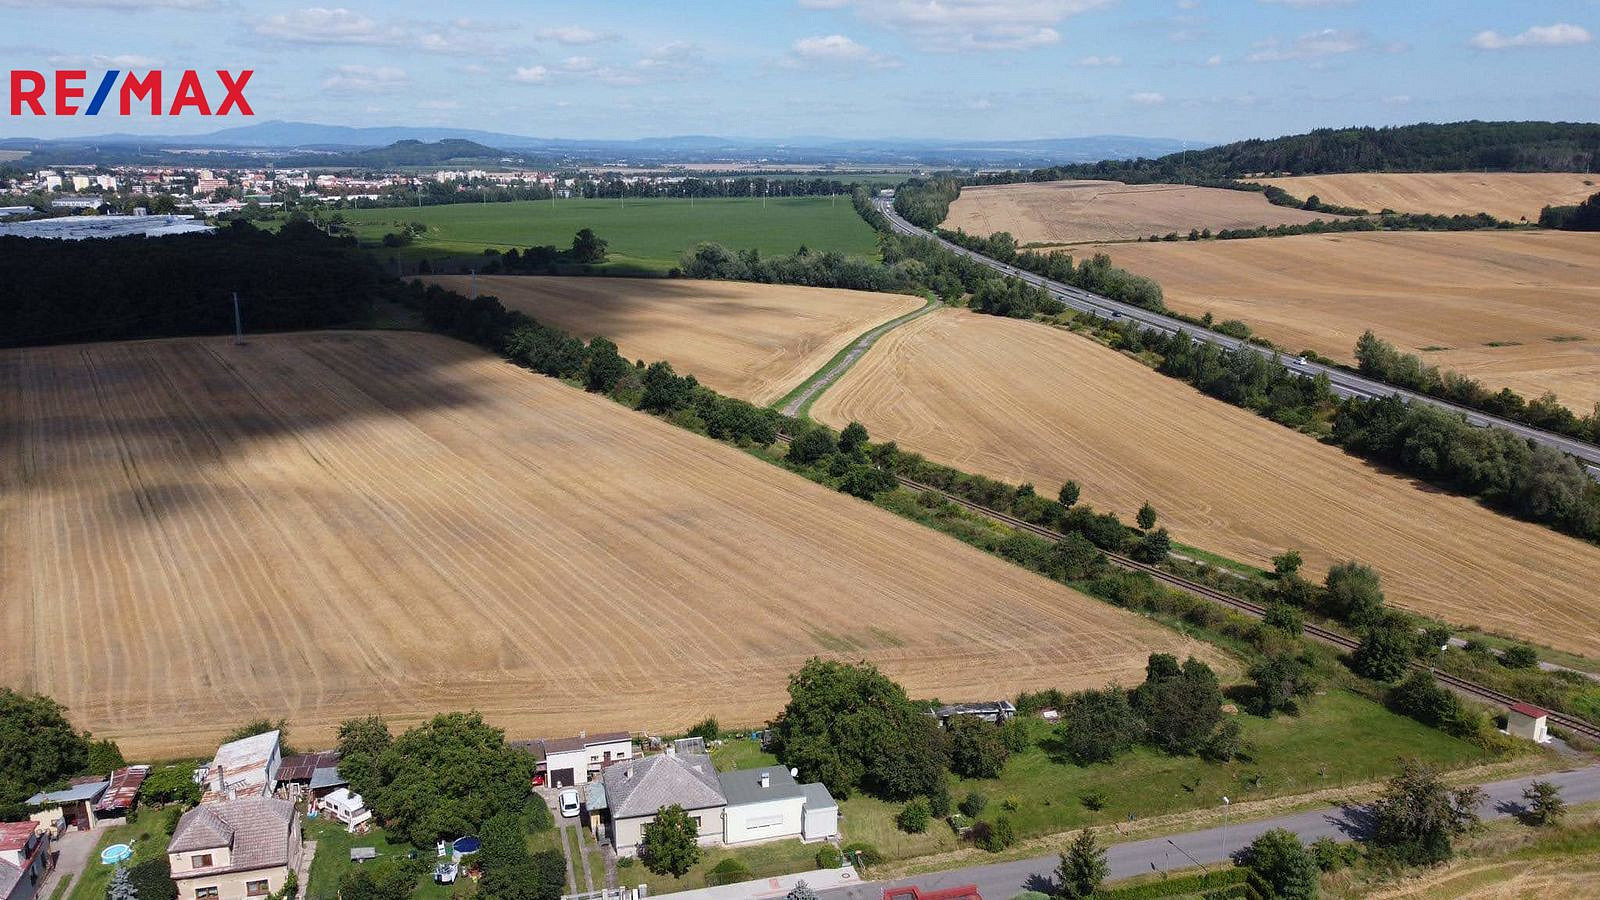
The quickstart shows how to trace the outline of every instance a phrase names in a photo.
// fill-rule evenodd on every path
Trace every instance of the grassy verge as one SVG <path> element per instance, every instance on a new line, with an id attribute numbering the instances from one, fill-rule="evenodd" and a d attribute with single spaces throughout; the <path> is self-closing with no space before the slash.
<path id="1" fill-rule="evenodd" d="M 631 887 L 641 883 L 647 884 L 651 895 L 707 888 L 706 876 L 719 864 L 730 859 L 738 859 L 750 869 L 752 878 L 762 878 L 814 869 L 816 852 L 821 845 L 803 843 L 796 839 L 736 848 L 724 847 L 705 847 L 701 859 L 681 878 L 651 873 L 639 861 L 618 870 L 619 885 Z"/>
<path id="2" fill-rule="evenodd" d="M 50 900 L 60 900 L 67 895 L 68 890 L 72 884 L 73 880 L 73 875 L 69 873 L 62 876 L 60 883 L 56 885 L 51 894 Z"/>
<path id="3" fill-rule="evenodd" d="M 303 832 L 305 839 L 317 841 L 317 852 L 311 866 L 304 896 L 309 900 L 334 900 L 338 897 L 339 883 L 344 874 L 356 865 L 371 865 L 375 863 L 352 863 L 349 850 L 354 847 L 371 847 L 376 850 L 379 860 L 398 858 L 405 859 L 409 853 L 422 852 L 406 843 L 391 843 L 382 828 L 374 828 L 364 835 L 351 835 L 338 823 L 319 818 L 305 820 Z M 429 873 L 419 877 L 416 890 L 411 896 L 417 900 L 444 900 L 459 892 L 456 888 L 473 884 L 469 879 L 463 878 L 455 886 L 435 884 Z M 433 853 L 426 853 L 431 867 Z"/>

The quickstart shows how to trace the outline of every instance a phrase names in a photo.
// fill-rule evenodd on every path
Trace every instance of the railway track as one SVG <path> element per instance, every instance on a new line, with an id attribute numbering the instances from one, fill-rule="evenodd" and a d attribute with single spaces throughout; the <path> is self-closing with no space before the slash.
<path id="1" fill-rule="evenodd" d="M 1192 581 L 1123 555 L 1105 552 L 1108 561 L 1122 569 L 1145 573 L 1158 582 L 1257 619 L 1263 618 L 1267 610 L 1263 605 L 1231 595 L 1207 585 Z M 1065 536 L 1053 530 L 987 507 L 934 486 L 896 475 L 897 482 L 908 489 L 936 494 L 948 501 L 1008 527 L 1053 541 L 1061 541 Z M 1413 668 L 1430 671 L 1439 682 L 1462 695 L 1503 708 L 1524 702 L 1515 697 L 1414 660 Z M 1324 627 L 1307 623 L 1302 630 L 1307 637 L 1346 652 L 1353 652 L 1360 644 L 1356 639 Z M 1549 715 L 1549 723 L 1600 742 L 1600 728 L 1582 719 L 1552 710 Z M 786 443 L 791 439 L 780 432 L 779 440 Z"/>

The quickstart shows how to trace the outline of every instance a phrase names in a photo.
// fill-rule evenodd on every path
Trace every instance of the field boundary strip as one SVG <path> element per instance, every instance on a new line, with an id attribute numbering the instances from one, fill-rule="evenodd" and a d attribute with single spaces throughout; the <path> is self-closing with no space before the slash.
<path id="1" fill-rule="evenodd" d="M 861 335 L 821 368 L 774 404 L 783 415 L 793 418 L 806 418 L 813 403 L 829 387 L 839 380 L 885 333 L 944 306 L 938 299 L 930 298 L 924 306 L 878 325 Z"/>

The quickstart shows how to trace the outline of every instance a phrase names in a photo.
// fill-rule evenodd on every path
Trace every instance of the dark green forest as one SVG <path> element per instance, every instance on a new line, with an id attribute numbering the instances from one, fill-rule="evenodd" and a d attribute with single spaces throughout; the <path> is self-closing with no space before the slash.
<path id="1" fill-rule="evenodd" d="M 328 327 L 364 321 L 387 279 L 351 239 L 329 237 L 304 220 L 294 220 L 274 235 L 239 221 L 214 233 L 153 238 L 133 237 L 68 241 L 0 236 L 0 347 L 224 333 L 234 329 L 231 292 L 239 292 L 245 328 L 254 331 Z"/>
<path id="2" fill-rule="evenodd" d="M 1581 123 L 1468 121 L 1442 124 L 1426 123 L 1394 127 L 1328 128 L 1279 138 L 1246 140 L 1201 150 L 1176 153 L 1155 159 L 1105 161 L 979 176 L 979 184 L 1083 178 L 1116 180 L 1132 183 L 1171 182 L 1198 183 L 1274 173 L 1310 174 L 1359 172 L 1504 171 L 1513 172 L 1592 171 L 1600 160 L 1600 124 Z"/>

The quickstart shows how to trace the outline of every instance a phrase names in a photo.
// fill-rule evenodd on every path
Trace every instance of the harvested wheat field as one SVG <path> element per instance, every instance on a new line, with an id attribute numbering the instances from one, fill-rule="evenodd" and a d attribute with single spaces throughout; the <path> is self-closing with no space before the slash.
<path id="1" fill-rule="evenodd" d="M 1262 193 L 1169 184 L 1129 185 L 1113 181 L 1058 181 L 963 188 L 941 227 L 981 235 L 1009 231 L 1019 243 L 1057 244 L 1129 240 L 1177 231 L 1186 235 L 1190 229 L 1226 229 L 1301 223 L 1339 218 L 1270 204 Z"/>
<path id="2" fill-rule="evenodd" d="M 709 714 L 734 723 L 762 722 L 780 708 L 788 674 L 814 654 L 873 659 L 921 695 L 988 697 L 1033 688 L 1137 681 L 1148 651 L 1197 649 L 1179 635 L 732 449 L 438 336 L 403 333 L 320 333 L 255 337 L 242 349 L 223 339 L 172 340 L 5 351 L 0 362 L 0 618 L 0 684 L 49 693 L 69 706 L 77 723 L 141 756 L 202 752 L 223 732 L 250 717 L 287 715 L 303 743 L 325 744 L 342 718 L 378 711 L 405 722 L 442 709 L 476 708 L 518 737 L 603 728 L 673 730 Z"/>
<path id="3" fill-rule="evenodd" d="M 1596 175 L 1577 173 L 1464 173 L 1365 173 L 1314 175 L 1260 179 L 1258 183 L 1276 185 L 1301 201 L 1315 194 L 1325 204 L 1360 208 L 1375 213 L 1387 208 L 1400 212 L 1447 215 L 1487 213 L 1496 218 L 1514 222 L 1524 219 L 1535 223 L 1543 206 L 1576 204 L 1600 190 Z"/>
<path id="4" fill-rule="evenodd" d="M 1380 568 L 1391 602 L 1456 623 L 1470 623 L 1579 653 L 1600 654 L 1600 597 L 1593 592 L 1593 574 L 1600 571 L 1600 547 L 1494 513 L 1464 498 L 1426 491 L 1406 479 L 1383 474 L 1341 451 L 1194 390 L 1088 338 L 1035 323 L 943 309 L 887 333 L 812 409 L 812 415 L 836 427 L 858 419 L 873 435 L 948 464 L 1015 483 L 1030 482 L 1050 496 L 1069 477 L 1081 483 L 1084 501 L 1129 520 L 1145 500 L 1153 504 L 1177 540 L 1262 567 L 1286 548 L 1300 548 L 1315 579 L 1334 560 L 1357 558 Z"/>
<path id="5" fill-rule="evenodd" d="M 1388 232 L 1166 244 L 1119 244 L 1104 247 L 1116 264 L 1161 282 L 1168 306 L 1196 316 L 1210 310 L 1218 320 L 1237 319 L 1292 352 L 1307 348 L 1349 363 L 1358 337 L 1368 328 L 1406 352 L 1418 353 L 1430 364 L 1472 376 L 1495 390 L 1508 386 L 1532 399 L 1548 391 L 1582 414 L 1600 402 L 1600 234 L 1557 232 Z"/>
<path id="6" fill-rule="evenodd" d="M 669 360 L 680 374 L 691 374 L 714 390 L 761 405 L 772 403 L 803 381 L 862 333 L 883 322 L 920 307 L 924 301 L 914 296 L 837 289 L 698 280 L 523 276 L 479 276 L 479 291 L 496 296 L 508 307 L 586 339 L 601 335 L 616 342 L 622 355 L 630 359 Z M 459 275 L 429 279 L 466 295 L 468 279 Z"/>

